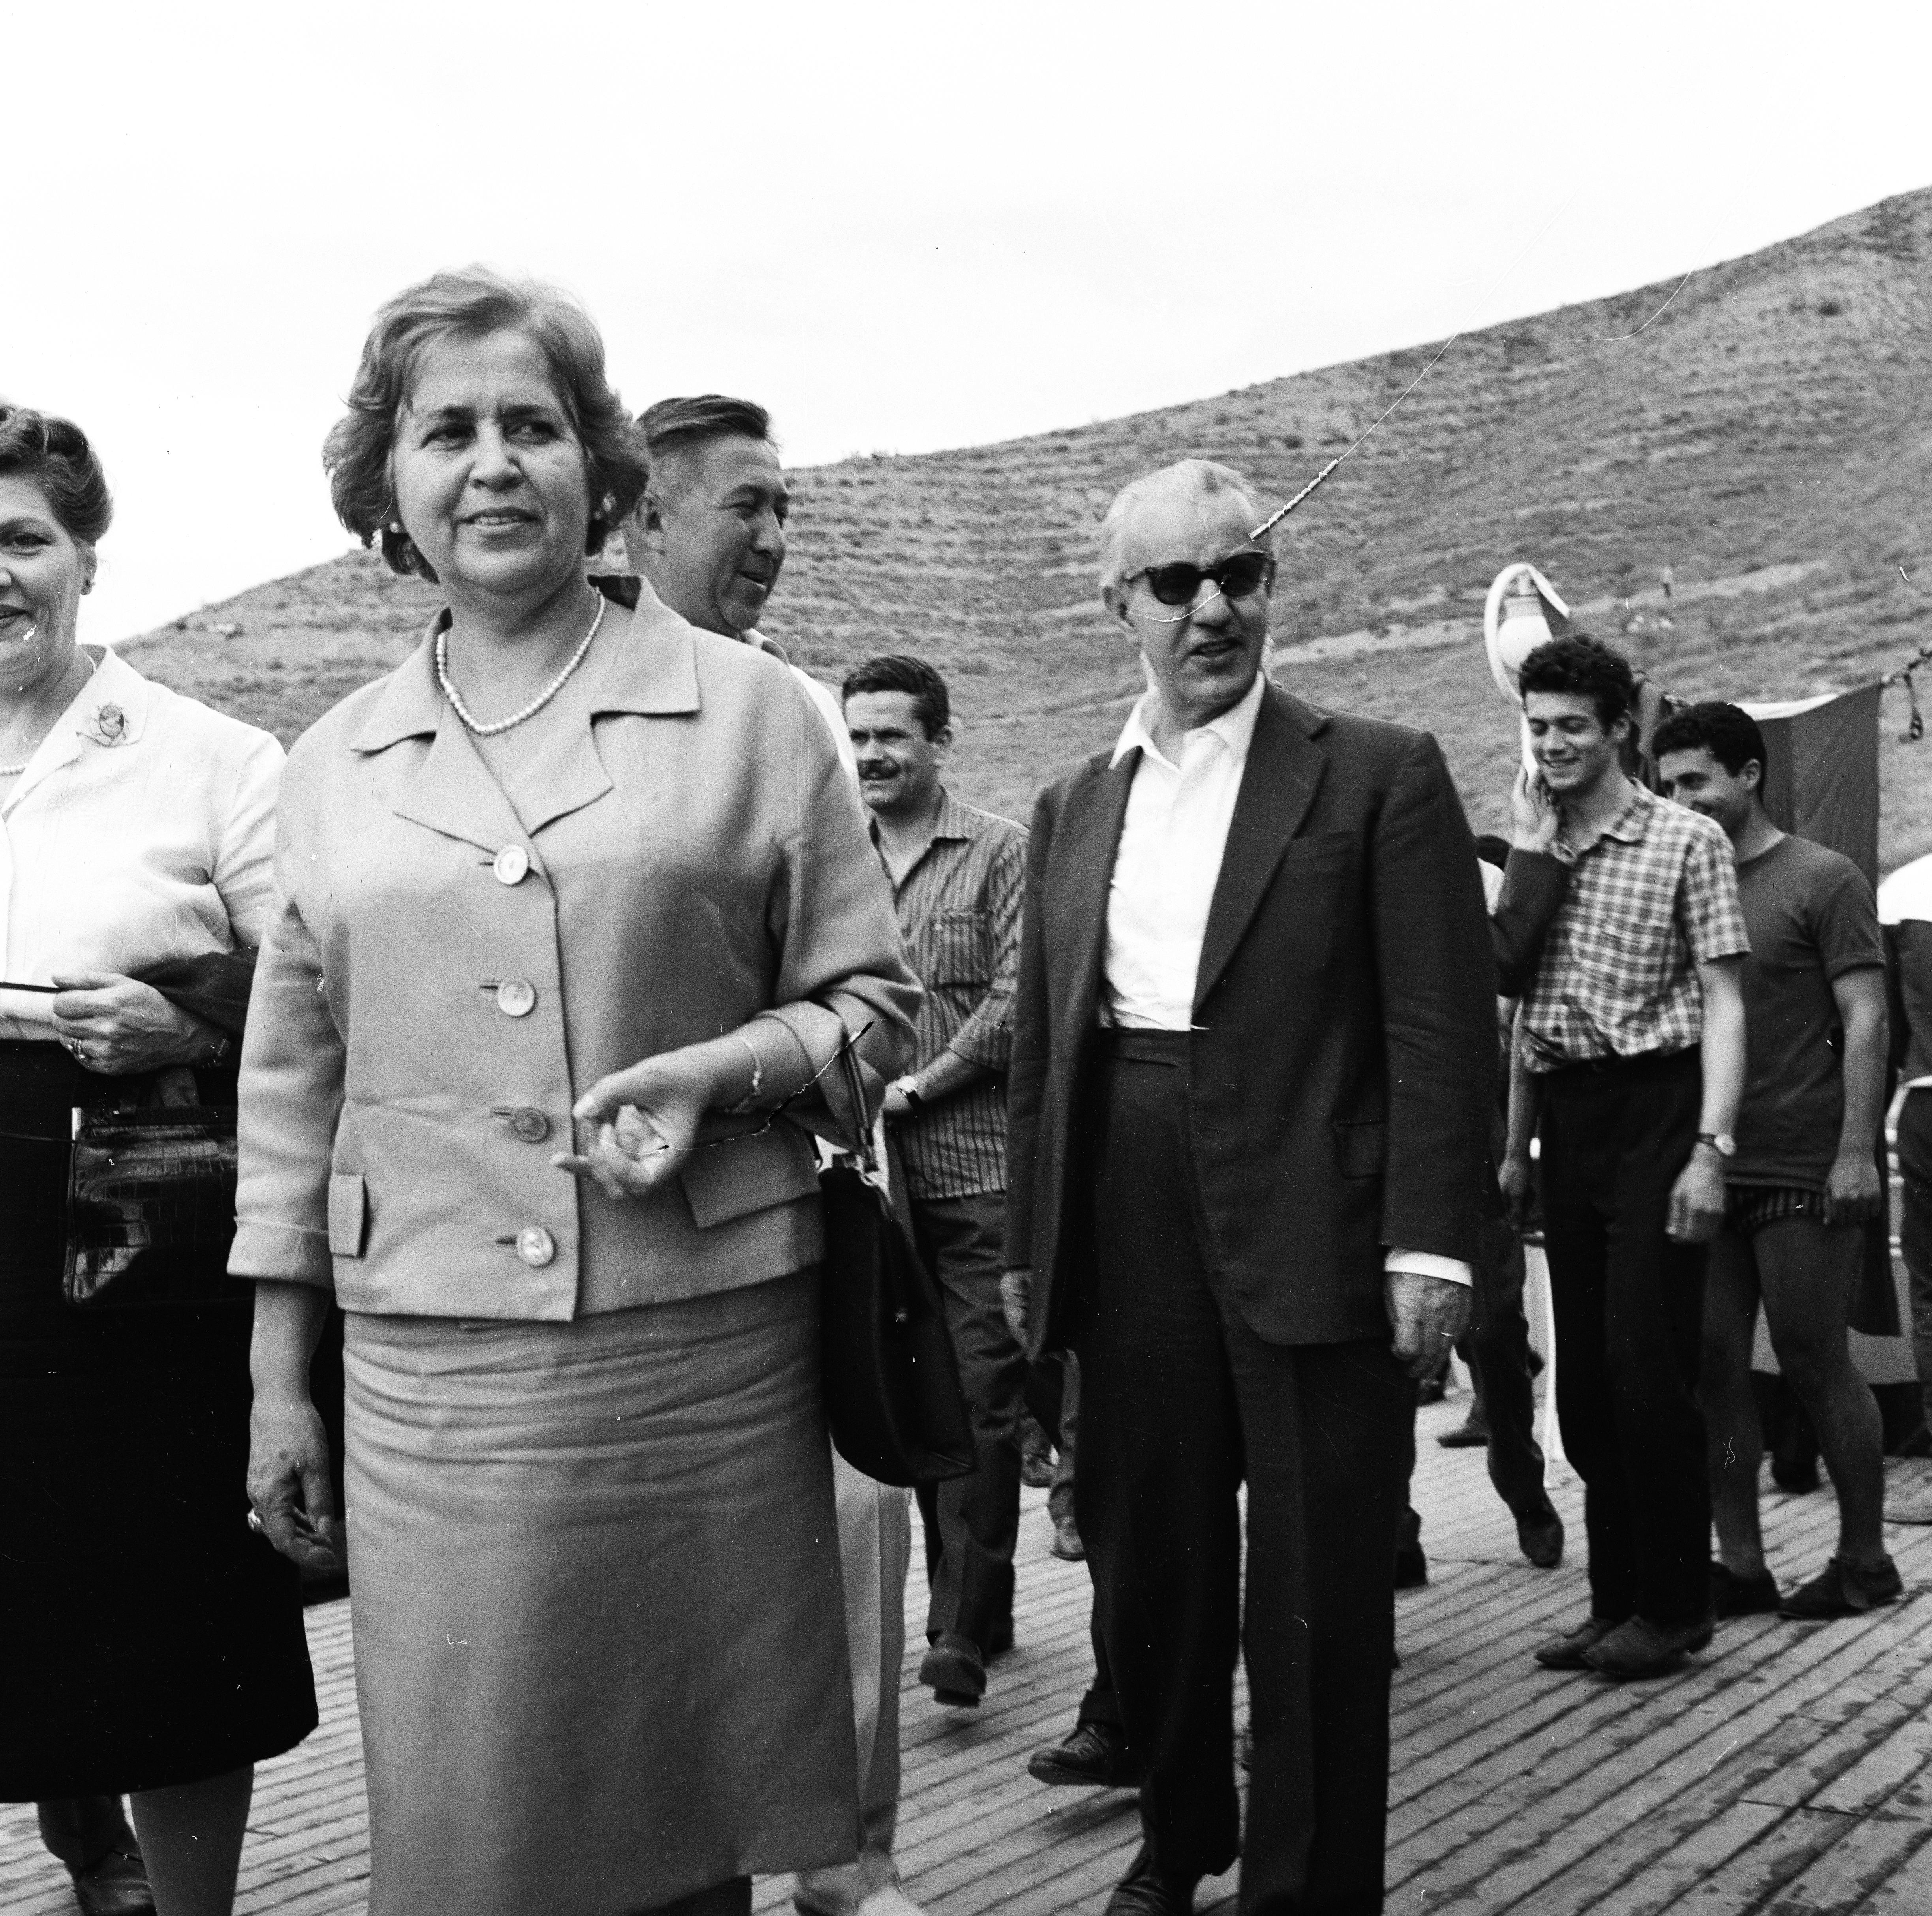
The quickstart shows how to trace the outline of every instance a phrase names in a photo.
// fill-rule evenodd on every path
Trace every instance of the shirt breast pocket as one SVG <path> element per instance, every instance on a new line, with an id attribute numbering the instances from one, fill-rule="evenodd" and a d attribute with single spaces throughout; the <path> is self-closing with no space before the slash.
<path id="1" fill-rule="evenodd" d="M 989 928 L 987 913 L 979 910 L 955 908 L 934 911 L 930 921 L 927 940 L 927 973 L 924 982 L 932 987 L 983 988 L 990 981 Z"/>
<path id="2" fill-rule="evenodd" d="M 1634 913 L 1618 917 L 1606 916 L 1597 928 L 1600 940 L 1593 957 L 1607 987 L 1634 997 L 1646 996 L 1660 982 L 1666 969 L 1672 928 L 1668 922 Z"/>

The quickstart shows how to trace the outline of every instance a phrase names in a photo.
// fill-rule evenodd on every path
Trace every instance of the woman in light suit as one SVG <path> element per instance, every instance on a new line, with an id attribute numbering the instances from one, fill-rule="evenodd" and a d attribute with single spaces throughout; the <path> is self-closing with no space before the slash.
<path id="1" fill-rule="evenodd" d="M 917 998 L 858 806 L 820 721 L 777 661 L 688 626 L 632 580 L 591 583 L 584 565 L 641 492 L 644 463 L 587 317 L 559 294 L 472 269 L 410 288 L 380 314 L 326 458 L 344 523 L 443 589 L 448 603 L 409 663 L 342 703 L 296 745 L 282 790 L 274 914 L 261 956 L 242 1066 L 240 1225 L 230 1268 L 257 1280 L 252 1499 L 256 1522 L 298 1561 L 329 1553 L 336 1522 L 322 1432 L 306 1395 L 306 1362 L 331 1288 L 345 1308 L 356 1661 L 372 1818 L 371 1916 L 748 1911 L 750 1877 L 850 1857 L 857 1819 L 842 1592 L 817 1358 L 818 1197 L 812 1150 L 777 1107 L 810 1100 L 848 1034 L 880 1073 L 900 1068 Z"/>

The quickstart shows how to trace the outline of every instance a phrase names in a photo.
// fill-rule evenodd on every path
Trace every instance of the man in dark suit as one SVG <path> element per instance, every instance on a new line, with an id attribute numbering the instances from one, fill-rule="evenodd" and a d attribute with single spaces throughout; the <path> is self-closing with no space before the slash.
<path id="1" fill-rule="evenodd" d="M 1031 839 L 1012 1074 L 1006 1291 L 1034 1354 L 1070 1345 L 1083 1374 L 1078 1508 L 1130 1745 L 1144 1764 L 1142 1849 L 1108 1904 L 1109 1916 L 1160 1916 L 1190 1908 L 1196 1882 L 1227 1868 L 1240 1848 L 1232 1756 L 1232 1672 L 1240 1638 L 1251 1685 L 1252 1758 L 1243 1916 L 1380 1911 L 1393 1615 L 1390 1573 L 1418 1373 L 1434 1364 L 1466 1322 L 1492 1088 L 1494 964 L 1472 838 L 1438 748 L 1426 733 L 1315 708 L 1259 675 L 1274 562 L 1249 532 L 1262 515 L 1238 475 L 1192 460 L 1135 483 L 1116 499 L 1103 526 L 1102 601 L 1140 650 L 1150 682 L 1114 751 L 1082 764 L 1041 795 Z M 1244 1632 L 1238 1489 L 1249 1494 Z"/>

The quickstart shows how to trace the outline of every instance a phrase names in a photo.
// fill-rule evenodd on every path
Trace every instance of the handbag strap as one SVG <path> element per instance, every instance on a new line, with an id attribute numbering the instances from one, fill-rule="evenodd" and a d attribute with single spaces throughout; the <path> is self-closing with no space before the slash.
<path id="1" fill-rule="evenodd" d="M 856 1039 L 842 1025 L 838 1068 L 853 1118 L 851 1151 L 861 1174 L 869 1183 L 880 1184 L 883 1180 L 874 1142 L 872 1117 L 868 1107 L 862 1073 L 857 1054 Z"/>

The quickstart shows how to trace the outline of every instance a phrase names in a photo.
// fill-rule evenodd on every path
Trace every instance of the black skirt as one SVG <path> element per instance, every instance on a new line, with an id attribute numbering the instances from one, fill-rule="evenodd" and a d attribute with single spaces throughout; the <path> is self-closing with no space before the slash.
<path id="1" fill-rule="evenodd" d="M 56 1044 L 0 1044 L 0 1643 L 6 1646 L 0 1721 L 0 1801 L 126 1792 L 197 1780 L 284 1753 L 306 1737 L 318 1720 L 296 1570 L 246 1525 L 250 1288 L 238 1283 L 232 1305 L 118 1317 L 110 1306 L 68 1307 L 59 1295 L 71 1110 L 116 1087 L 82 1072 Z"/>

